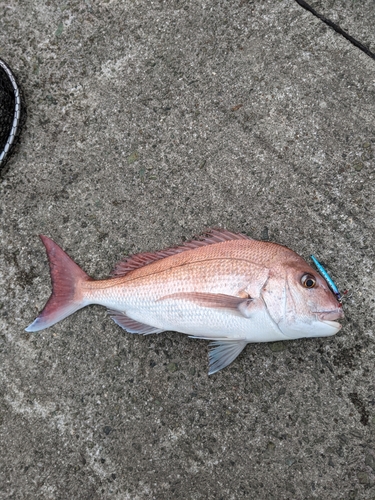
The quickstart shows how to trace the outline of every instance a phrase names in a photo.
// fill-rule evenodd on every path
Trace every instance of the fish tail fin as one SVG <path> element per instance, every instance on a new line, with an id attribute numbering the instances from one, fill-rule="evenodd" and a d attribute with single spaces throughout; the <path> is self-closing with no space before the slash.
<path id="1" fill-rule="evenodd" d="M 50 267 L 50 272 L 53 290 L 51 295 L 44 308 L 34 322 L 27 327 L 26 331 L 31 332 L 35 332 L 49 327 L 80 309 L 89 303 L 84 299 L 81 286 L 83 281 L 88 281 L 92 279 L 51 239 L 45 236 L 39 235 L 46 249 Z"/>

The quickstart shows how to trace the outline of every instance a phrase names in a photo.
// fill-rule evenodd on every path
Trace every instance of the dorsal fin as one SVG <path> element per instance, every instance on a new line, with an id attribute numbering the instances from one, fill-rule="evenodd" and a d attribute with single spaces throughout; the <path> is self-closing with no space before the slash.
<path id="1" fill-rule="evenodd" d="M 184 243 L 181 245 L 154 252 L 145 252 L 132 255 L 117 263 L 111 274 L 114 277 L 120 277 L 125 275 L 129 272 L 147 265 L 151 263 L 176 254 L 201 247 L 232 240 L 250 240 L 253 239 L 243 234 L 239 234 L 228 231 L 224 229 L 216 228 L 210 230 L 200 237 Z"/>

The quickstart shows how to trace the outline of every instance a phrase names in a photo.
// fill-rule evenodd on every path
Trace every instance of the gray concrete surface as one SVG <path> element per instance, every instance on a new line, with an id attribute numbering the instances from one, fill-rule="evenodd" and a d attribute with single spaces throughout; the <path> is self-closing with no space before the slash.
<path id="1" fill-rule="evenodd" d="M 374 231 L 375 63 L 292 1 L 126 1 L 9 1 L 1 5 L 0 54 L 19 75 L 28 105 L 28 123 L 19 148 L 0 187 L 1 235 L 0 300 L 0 425 L 0 498 L 19 499 L 363 499 L 375 499 L 374 262 Z M 48 330 L 30 335 L 24 331 L 50 294 L 48 267 L 39 232 L 52 236 L 92 277 L 104 277 L 124 254 L 166 247 L 191 237 L 215 224 L 285 244 L 307 258 L 313 252 L 326 264 L 340 288 L 350 290 L 344 306 L 347 317 L 341 333 L 333 338 L 252 345 L 226 370 L 207 378 L 207 343 L 173 333 L 145 337 L 128 335 L 112 322 L 101 307 L 89 307 Z M 374 15 L 372 1 L 361 4 L 363 20 Z"/>
<path id="2" fill-rule="evenodd" d="M 375 4 L 374 0 L 312 0 L 308 2 L 316 11 L 338 25 L 350 35 L 366 46 L 373 52 L 375 52 Z"/>

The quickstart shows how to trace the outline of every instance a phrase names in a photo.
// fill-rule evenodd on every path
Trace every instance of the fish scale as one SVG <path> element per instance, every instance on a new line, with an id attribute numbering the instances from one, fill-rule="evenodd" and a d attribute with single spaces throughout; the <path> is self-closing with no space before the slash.
<path id="1" fill-rule="evenodd" d="M 228 335 L 238 335 L 242 332 L 242 339 L 246 338 L 245 330 L 249 327 L 242 317 L 229 316 L 230 324 L 226 315 L 216 311 L 209 311 L 205 308 L 199 308 L 189 301 L 174 300 L 160 301 L 164 296 L 184 292 L 197 292 L 220 293 L 237 296 L 240 291 L 246 288 L 252 297 L 258 297 L 268 273 L 266 269 L 256 267 L 255 272 L 250 273 L 247 260 L 241 259 L 227 259 L 219 258 L 182 265 L 173 263 L 174 257 L 169 257 L 170 262 L 164 264 L 172 266 L 161 269 L 158 265 L 158 279 L 150 283 L 150 275 L 140 277 L 132 276 L 130 286 L 126 286 L 127 278 L 112 287 L 101 287 L 101 282 L 88 282 L 84 285 L 90 288 L 89 293 L 83 292 L 88 303 L 100 304 L 112 310 L 122 311 L 134 319 L 159 328 L 163 330 L 177 330 L 183 333 L 198 335 L 207 335 L 207 323 L 211 325 L 210 332 L 216 331 L 216 337 L 220 334 L 220 330 L 224 329 Z"/>
<path id="2" fill-rule="evenodd" d="M 249 286 L 254 289 L 254 284 L 258 283 L 262 287 L 267 272 L 264 268 L 256 267 L 256 272 L 251 272 L 248 263 L 244 260 L 232 260 L 216 258 L 209 261 L 192 263 L 183 265 L 174 262 L 171 256 L 167 264 L 174 267 L 161 269 L 156 273 L 149 274 L 145 276 L 140 273 L 132 272 L 132 276 L 116 279 L 115 283 L 113 279 L 105 281 L 88 281 L 83 286 L 84 293 L 92 300 L 106 300 L 107 297 L 124 304 L 130 304 L 135 300 L 142 298 L 149 302 L 171 293 L 183 292 L 206 291 L 210 293 L 225 293 L 234 294 Z"/>

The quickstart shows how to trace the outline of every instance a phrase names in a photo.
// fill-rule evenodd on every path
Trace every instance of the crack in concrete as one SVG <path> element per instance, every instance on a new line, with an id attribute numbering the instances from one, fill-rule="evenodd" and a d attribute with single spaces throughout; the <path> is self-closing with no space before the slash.
<path id="1" fill-rule="evenodd" d="M 326 24 L 334 30 L 341 35 L 355 46 L 361 50 L 368 56 L 375 60 L 375 53 L 371 52 L 367 47 L 343 30 L 339 26 L 316 11 L 307 3 L 303 0 L 295 0 L 301 7 L 310 12 L 316 17 Z"/>

